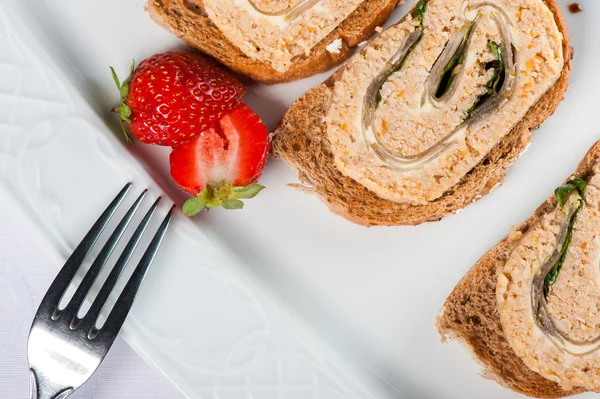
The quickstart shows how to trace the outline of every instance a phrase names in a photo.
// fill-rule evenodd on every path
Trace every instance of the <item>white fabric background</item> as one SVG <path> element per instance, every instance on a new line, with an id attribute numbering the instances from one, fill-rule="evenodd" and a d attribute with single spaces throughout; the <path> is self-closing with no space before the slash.
<path id="1" fill-rule="evenodd" d="M 27 233 L 8 209 L 0 203 L 0 399 L 22 399 L 28 397 L 29 383 L 26 350 L 28 330 L 38 304 L 61 265 L 52 264 L 37 244 Z M 154 399 L 177 399 L 183 397 L 162 375 L 142 361 L 124 341 L 118 339 L 102 365 L 90 381 L 70 397 L 77 399 L 131 399 L 135 398 Z"/>

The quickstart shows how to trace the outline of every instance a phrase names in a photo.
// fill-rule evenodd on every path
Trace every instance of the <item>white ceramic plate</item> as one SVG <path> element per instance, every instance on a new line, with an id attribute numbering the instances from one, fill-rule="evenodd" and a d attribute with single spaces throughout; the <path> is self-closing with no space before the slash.
<path id="1" fill-rule="evenodd" d="M 600 134 L 596 118 L 600 83 L 598 46 L 600 5 L 596 0 L 580 0 L 585 12 L 570 16 L 562 0 L 576 52 L 570 90 L 557 112 L 535 135 L 530 150 L 511 168 L 506 184 L 459 214 L 420 227 L 361 228 L 329 213 L 317 198 L 301 194 L 286 186 L 297 179 L 284 163 L 271 161 L 262 181 L 268 188 L 240 212 L 213 211 L 191 221 L 178 214 L 163 248 L 151 270 L 125 331 L 127 341 L 190 398 L 316 398 L 510 398 L 516 395 L 478 376 L 479 368 L 457 344 L 442 345 L 433 325 L 436 314 L 447 295 L 472 264 L 515 225 L 526 219 L 571 171 Z M 148 186 L 154 196 L 162 193 L 180 204 L 185 198 L 169 179 L 166 149 L 139 145 L 127 149 L 112 133 L 119 128 L 108 111 L 118 98 L 107 68 L 111 64 L 124 75 L 132 58 L 139 60 L 157 52 L 182 46 L 179 41 L 152 23 L 143 9 L 144 0 L 109 0 L 100 1 L 50 0 L 0 2 L 0 192 L 55 258 L 57 270 L 98 213 L 126 181 L 134 181 L 136 190 Z M 322 75 L 291 84 L 268 87 L 251 85 L 246 100 L 272 128 L 295 98 L 327 76 Z M 393 22 L 408 10 L 410 3 L 394 13 Z"/>

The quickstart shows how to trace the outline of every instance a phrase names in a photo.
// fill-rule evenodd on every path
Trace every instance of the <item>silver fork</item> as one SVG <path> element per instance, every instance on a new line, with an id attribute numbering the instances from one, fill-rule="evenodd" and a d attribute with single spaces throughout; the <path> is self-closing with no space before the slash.
<path id="1" fill-rule="evenodd" d="M 143 218 L 125 247 L 88 311 L 80 318 L 78 312 L 88 292 L 122 236 L 146 194 L 146 190 L 140 195 L 124 216 L 95 259 L 67 305 L 60 309 L 59 305 L 78 270 L 131 187 L 129 182 L 105 210 L 86 235 L 62 268 L 43 299 L 31 327 L 28 343 L 28 354 L 31 386 L 30 397 L 34 399 L 63 399 L 67 397 L 88 380 L 102 362 L 116 338 L 127 316 L 148 269 L 156 254 L 167 230 L 175 205 L 171 208 L 158 229 L 129 279 L 102 327 L 98 329 L 96 325 L 102 308 L 135 250 L 161 198 L 157 199 Z"/>

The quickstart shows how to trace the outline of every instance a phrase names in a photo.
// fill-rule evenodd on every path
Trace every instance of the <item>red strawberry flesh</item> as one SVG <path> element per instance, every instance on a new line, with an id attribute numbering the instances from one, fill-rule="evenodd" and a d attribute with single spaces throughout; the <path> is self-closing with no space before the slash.
<path id="1" fill-rule="evenodd" d="M 211 129 L 202 132 L 196 139 L 174 148 L 170 158 L 172 176 L 182 189 L 196 197 L 207 185 L 225 183 L 231 184 L 235 187 L 244 187 L 256 182 L 262 173 L 268 156 L 269 140 L 267 129 L 256 114 L 243 103 L 221 119 L 220 124 Z"/>
<path id="2" fill-rule="evenodd" d="M 131 109 L 130 126 L 131 131 L 141 142 L 169 146 L 174 146 L 193 139 L 202 132 L 206 131 L 218 124 L 220 119 L 239 104 L 245 92 L 243 85 L 226 71 L 202 55 L 185 52 L 167 52 L 155 55 L 143 61 L 135 70 L 131 79 L 126 104 Z"/>
<path id="3" fill-rule="evenodd" d="M 223 118 L 220 123 L 222 131 L 226 132 L 226 136 L 230 141 L 235 137 L 239 138 L 239 148 L 234 157 L 236 160 L 233 170 L 236 171 L 231 175 L 226 179 L 237 186 L 246 186 L 257 181 L 262 174 L 267 159 L 270 139 L 266 128 L 258 116 L 249 108 L 244 104 L 237 107 Z"/>

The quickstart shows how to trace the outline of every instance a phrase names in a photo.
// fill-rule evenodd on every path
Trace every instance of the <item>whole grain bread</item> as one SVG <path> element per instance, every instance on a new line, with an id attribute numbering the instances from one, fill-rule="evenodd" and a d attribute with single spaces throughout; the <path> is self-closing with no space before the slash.
<path id="1" fill-rule="evenodd" d="M 484 367 L 486 375 L 514 391 L 530 396 L 544 398 L 559 398 L 584 392 L 580 389 L 564 390 L 556 383 L 545 378 L 528 368 L 512 349 L 504 336 L 496 299 L 497 270 L 503 267 L 518 241 L 518 235 L 511 234 L 485 254 L 471 269 L 456 286 L 444 304 L 436 322 L 437 329 L 443 337 L 456 338 L 469 349 Z M 579 165 L 573 176 L 586 179 L 593 174 L 592 168 L 600 158 L 600 142 L 597 142 L 588 152 Z M 519 233 L 524 234 L 539 221 L 542 216 L 556 208 L 556 198 L 552 196 L 538 208 L 533 216 L 518 227 Z"/>
<path id="2" fill-rule="evenodd" d="M 378 26 L 383 25 L 398 4 L 400 0 L 366 0 L 334 30 L 324 39 L 313 48 L 309 55 L 301 58 L 283 73 L 275 70 L 268 63 L 255 60 L 246 56 L 239 49 L 229 42 L 208 16 L 203 8 L 203 0 L 148 0 L 147 9 L 152 19 L 182 39 L 189 45 L 213 57 L 233 70 L 256 81 L 267 84 L 289 82 L 327 71 L 345 61 L 352 55 L 354 47 L 369 38 Z M 336 39 L 341 39 L 341 47 L 339 53 L 331 53 L 326 47 Z"/>
<path id="3" fill-rule="evenodd" d="M 399 203 L 381 198 L 354 180 L 342 174 L 335 166 L 327 137 L 324 119 L 330 103 L 335 81 L 341 73 L 340 69 L 327 81 L 304 94 L 285 114 L 273 142 L 273 152 L 295 168 L 301 181 L 315 192 L 328 206 L 331 211 L 359 224 L 368 226 L 379 225 L 415 225 L 425 222 L 438 220 L 463 208 L 491 191 L 505 180 L 508 168 L 526 148 L 531 139 L 531 132 L 540 126 L 555 110 L 568 88 L 568 78 L 571 68 L 572 49 L 566 24 L 560 10 L 554 0 L 543 0 L 554 14 L 557 25 L 564 37 L 563 46 L 565 64 L 558 80 L 530 109 L 526 115 L 492 150 L 489 154 L 454 186 L 438 199 L 426 205 L 418 206 Z"/>

